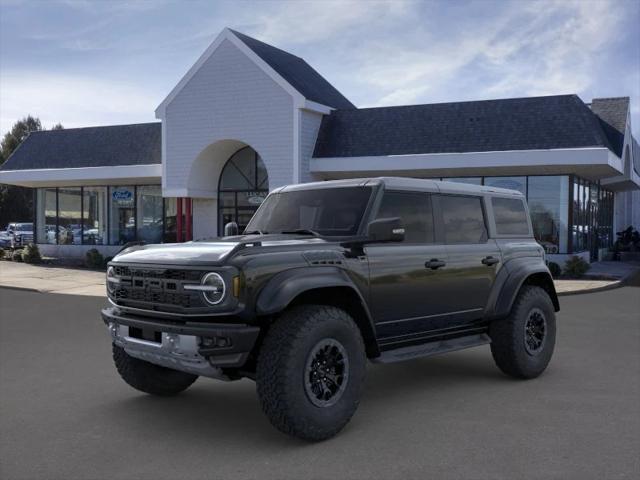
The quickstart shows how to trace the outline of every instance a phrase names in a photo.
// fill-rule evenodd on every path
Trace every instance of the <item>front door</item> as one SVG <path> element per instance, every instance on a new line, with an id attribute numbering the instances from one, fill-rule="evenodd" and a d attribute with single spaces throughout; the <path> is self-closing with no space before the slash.
<path id="1" fill-rule="evenodd" d="M 433 213 L 430 195 L 425 193 L 390 191 L 386 191 L 384 195 L 376 218 L 400 217 L 405 229 L 405 238 L 403 242 L 382 244 L 370 244 L 365 247 L 365 253 L 368 259 L 370 274 L 370 298 L 371 312 L 376 325 L 377 335 L 381 340 L 402 342 L 406 336 L 433 328 L 434 319 L 440 318 L 447 313 L 446 287 L 442 281 L 442 275 L 448 261 L 444 245 L 435 245 Z"/>

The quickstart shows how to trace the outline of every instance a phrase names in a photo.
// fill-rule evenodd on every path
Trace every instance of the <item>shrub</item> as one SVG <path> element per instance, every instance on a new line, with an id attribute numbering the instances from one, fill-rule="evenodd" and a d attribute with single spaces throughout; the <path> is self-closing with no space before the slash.
<path id="1" fill-rule="evenodd" d="M 1 248 L 0 246 L 0 259 L 3 259 L 5 256 L 5 252 L 4 248 Z"/>
<path id="2" fill-rule="evenodd" d="M 557 278 L 560 276 L 561 272 L 561 268 L 559 264 L 555 262 L 548 262 L 548 267 L 553 278 Z"/>
<path id="3" fill-rule="evenodd" d="M 568 276 L 575 277 L 581 277 L 590 269 L 590 265 L 581 257 L 577 256 L 573 256 L 572 258 L 566 261 L 564 271 Z"/>
<path id="4" fill-rule="evenodd" d="M 85 263 L 88 268 L 97 269 L 101 269 L 104 265 L 104 259 L 101 253 L 97 249 L 93 248 L 93 249 L 88 250 L 86 254 Z"/>
<path id="5" fill-rule="evenodd" d="M 22 253 L 20 250 L 14 250 L 12 253 L 11 259 L 16 262 L 23 262 Z"/>
<path id="6" fill-rule="evenodd" d="M 28 244 L 23 250 L 21 254 L 21 258 L 25 263 L 36 264 L 41 263 L 42 259 L 39 250 L 38 246 L 34 244 Z"/>

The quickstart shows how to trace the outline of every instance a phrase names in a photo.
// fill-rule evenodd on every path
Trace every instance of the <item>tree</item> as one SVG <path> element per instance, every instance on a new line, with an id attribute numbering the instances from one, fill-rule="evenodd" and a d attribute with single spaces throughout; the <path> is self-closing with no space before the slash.
<path id="1" fill-rule="evenodd" d="M 10 131 L 5 134 L 0 144 L 0 164 L 3 164 L 24 139 L 32 132 L 42 130 L 41 121 L 29 115 L 28 116 L 20 120 L 13 125 Z"/>
<path id="2" fill-rule="evenodd" d="M 8 223 L 13 221 L 22 222 L 29 222 L 34 218 L 33 211 L 33 190 L 29 188 L 7 185 L 0 185 L 0 228 L 4 228 Z M 38 117 L 28 116 L 16 122 L 12 127 L 10 131 L 5 134 L 0 143 L 0 165 L 2 165 L 26 138 L 31 132 L 43 130 L 41 122 Z M 63 129 L 62 125 L 59 123 L 52 128 L 55 130 Z"/>

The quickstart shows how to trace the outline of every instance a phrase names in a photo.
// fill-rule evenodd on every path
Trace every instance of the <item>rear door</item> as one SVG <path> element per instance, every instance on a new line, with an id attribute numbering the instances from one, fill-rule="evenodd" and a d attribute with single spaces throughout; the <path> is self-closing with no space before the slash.
<path id="1" fill-rule="evenodd" d="M 482 196 L 442 194 L 434 198 L 434 210 L 438 213 L 437 217 L 447 251 L 448 261 L 442 280 L 447 286 L 449 296 L 455 299 L 451 309 L 450 325 L 452 326 L 482 317 L 501 260 L 500 251 L 495 240 L 488 238 L 487 220 Z"/>
<path id="2" fill-rule="evenodd" d="M 403 242 L 372 244 L 367 245 L 364 250 L 369 262 L 370 276 L 370 305 L 379 338 L 400 337 L 409 333 L 429 330 L 430 317 L 445 314 L 449 307 L 446 293 L 447 287 L 442 281 L 442 273 L 447 262 L 447 257 L 444 245 L 436 245 L 431 193 L 396 191 L 386 190 L 375 218 L 400 217 L 405 229 L 405 238 Z"/>

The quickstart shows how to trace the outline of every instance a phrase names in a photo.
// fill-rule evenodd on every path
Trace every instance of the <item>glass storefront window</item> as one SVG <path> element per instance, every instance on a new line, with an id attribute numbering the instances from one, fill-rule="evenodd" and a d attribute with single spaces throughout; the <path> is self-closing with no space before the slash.
<path id="1" fill-rule="evenodd" d="M 529 176 L 528 181 L 528 202 L 535 238 L 545 249 L 550 254 L 567 252 L 568 242 L 569 180 L 568 176 Z"/>
<path id="2" fill-rule="evenodd" d="M 58 188 L 58 244 L 65 245 L 78 245 L 82 244 L 82 213 L 81 206 L 82 202 L 81 187 L 74 187 L 70 188 Z"/>
<path id="3" fill-rule="evenodd" d="M 177 240 L 177 203 L 176 198 L 164 198 L 164 227 L 163 242 L 168 243 L 175 243 Z"/>
<path id="4" fill-rule="evenodd" d="M 224 235 L 224 225 L 230 222 L 236 222 L 241 233 L 268 193 L 268 177 L 266 168 L 263 161 L 255 151 L 249 147 L 245 147 L 231 156 L 225 165 L 222 171 L 219 184 L 218 211 L 218 235 Z"/>
<path id="5" fill-rule="evenodd" d="M 136 190 L 137 192 L 137 217 L 136 221 L 137 227 L 137 240 L 149 243 L 159 243 L 162 241 L 163 219 L 163 200 L 160 186 L 138 186 Z"/>
<path id="6" fill-rule="evenodd" d="M 109 187 L 109 216 L 110 220 L 109 233 L 109 244 L 114 245 L 122 245 L 135 240 L 136 236 L 135 227 L 135 186 L 122 186 L 120 187 Z"/>
<path id="7" fill-rule="evenodd" d="M 83 234 L 82 238 L 83 244 L 90 245 L 101 245 L 107 243 L 107 191 L 106 187 L 83 187 Z"/>
<path id="8" fill-rule="evenodd" d="M 57 240 L 56 229 L 57 231 L 57 209 L 56 188 L 39 188 L 37 191 L 36 234 L 36 242 L 42 244 L 56 244 Z"/>
<path id="9" fill-rule="evenodd" d="M 519 191 L 525 195 L 527 194 L 527 177 L 523 176 L 512 177 L 503 176 L 499 177 L 484 177 L 484 185 L 489 186 L 500 188 L 504 188 Z"/>

